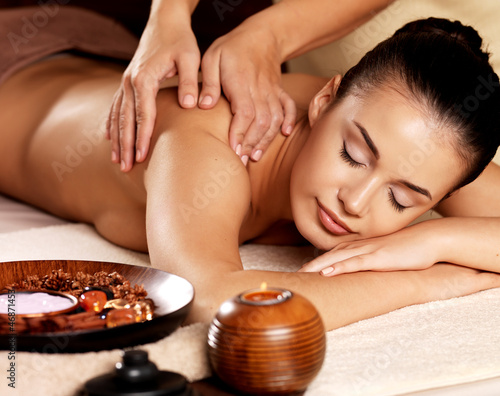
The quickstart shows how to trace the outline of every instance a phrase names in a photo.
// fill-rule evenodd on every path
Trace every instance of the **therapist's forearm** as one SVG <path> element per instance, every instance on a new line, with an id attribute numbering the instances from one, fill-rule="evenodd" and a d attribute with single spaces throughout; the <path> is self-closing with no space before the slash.
<path id="1" fill-rule="evenodd" d="M 166 17 L 171 17 L 172 14 L 185 16 L 189 18 L 189 23 L 191 19 L 191 15 L 197 6 L 200 0 L 153 0 L 151 5 L 150 18 L 155 18 L 162 19 Z"/>
<path id="2" fill-rule="evenodd" d="M 392 2 L 392 0 L 283 0 L 276 4 L 247 19 L 244 24 L 250 25 L 252 29 L 264 29 L 269 30 L 279 44 L 281 55 L 283 62 L 293 58 L 313 49 L 326 44 L 344 36 L 369 19 Z"/>

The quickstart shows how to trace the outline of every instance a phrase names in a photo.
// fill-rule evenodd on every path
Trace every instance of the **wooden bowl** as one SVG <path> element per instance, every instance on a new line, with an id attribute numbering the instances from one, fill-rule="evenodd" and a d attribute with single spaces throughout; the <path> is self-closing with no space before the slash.
<path id="1" fill-rule="evenodd" d="M 194 296 L 193 286 L 186 280 L 178 276 L 159 270 L 147 267 L 107 262 L 59 260 L 42 260 L 38 261 L 21 261 L 0 263 L 0 291 L 7 285 L 26 279 L 30 275 L 44 276 L 60 269 L 67 273 L 74 274 L 78 272 L 91 273 L 102 271 L 109 273 L 116 271 L 134 284 L 143 285 L 148 294 L 155 304 L 155 316 L 152 320 L 148 321 L 109 328 L 58 333 L 15 334 L 16 349 L 20 351 L 35 351 L 47 353 L 69 353 L 93 351 L 129 347 L 159 340 L 171 333 L 181 325 L 189 312 Z M 12 335 L 8 334 L 0 334 L 0 349 L 8 348 Z"/>
<path id="2" fill-rule="evenodd" d="M 320 370 L 324 360 L 326 345 L 325 329 L 321 318 L 315 307 L 305 298 L 295 293 L 287 291 L 288 297 L 274 302 L 261 304 L 245 300 L 244 296 L 255 291 L 248 291 L 225 302 L 220 308 L 209 328 L 208 337 L 208 350 L 210 362 L 215 373 L 226 383 L 240 392 L 257 395 L 287 395 L 304 391 Z"/>

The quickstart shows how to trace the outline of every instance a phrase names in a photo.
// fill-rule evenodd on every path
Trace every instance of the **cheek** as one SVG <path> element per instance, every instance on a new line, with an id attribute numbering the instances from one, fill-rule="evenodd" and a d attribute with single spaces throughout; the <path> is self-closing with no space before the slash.
<path id="1" fill-rule="evenodd" d="M 374 203 L 368 217 L 364 219 L 360 232 L 360 237 L 367 238 L 375 237 L 392 233 L 406 226 L 411 220 L 406 219 L 402 214 L 397 213 L 385 202 Z"/>
<path id="2" fill-rule="evenodd" d="M 424 208 L 412 210 L 408 208 L 406 212 L 400 213 L 396 212 L 383 196 L 381 198 L 373 202 L 373 205 L 368 216 L 362 220 L 361 231 L 359 237 L 362 238 L 372 238 L 393 233 L 406 227 L 422 215 L 427 212 L 428 209 Z"/>
<path id="3" fill-rule="evenodd" d="M 298 157 L 294 166 L 294 173 L 304 184 L 305 188 L 313 189 L 317 192 L 320 189 L 336 187 L 337 180 L 342 179 L 342 173 L 345 168 L 339 154 L 341 144 L 331 137 L 327 138 L 318 133 L 310 137 L 302 149 Z"/>

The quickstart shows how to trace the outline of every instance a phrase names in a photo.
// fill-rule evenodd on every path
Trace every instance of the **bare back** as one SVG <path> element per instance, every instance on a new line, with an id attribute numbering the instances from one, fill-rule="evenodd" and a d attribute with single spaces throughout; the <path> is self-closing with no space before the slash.
<path id="1" fill-rule="evenodd" d="M 131 172 L 124 174 L 110 159 L 110 143 L 104 138 L 105 124 L 113 96 L 120 82 L 123 66 L 111 63 L 69 56 L 41 61 L 18 72 L 0 87 L 0 122 L 4 129 L 0 136 L 0 156 L 4 164 L 0 177 L 0 192 L 14 197 L 67 219 L 93 224 L 104 237 L 117 244 L 138 250 L 147 251 L 145 226 L 146 192 L 144 185 L 144 171 L 148 166 L 148 161 L 135 165 Z M 176 116 L 182 112 L 190 111 L 190 120 L 201 122 L 218 140 L 226 141 L 231 115 L 228 103 L 222 99 L 216 108 L 209 112 L 203 110 L 182 110 L 177 103 L 176 89 L 162 89 L 158 96 L 158 123 L 168 120 L 175 122 Z M 323 79 L 311 77 L 296 78 L 290 77 L 287 82 L 297 98 L 299 108 L 307 106 L 310 96 L 324 83 Z M 271 225 L 260 218 L 253 218 L 242 226 L 246 229 L 244 240 L 255 237 Z M 280 137 L 275 144 L 278 149 L 284 138 Z M 254 179 L 260 177 L 256 168 Z M 153 139 L 153 148 L 158 136 Z"/>
<path id="2" fill-rule="evenodd" d="M 123 67 L 110 63 L 105 63 L 83 58 L 68 57 L 51 59 L 39 62 L 20 71 L 10 78 L 0 89 L 0 120 L 3 130 L 0 136 L 0 155 L 4 164 L 0 177 L 0 191 L 67 219 L 94 224 L 111 241 L 136 249 L 145 250 L 144 214 L 145 210 L 145 192 L 140 183 L 140 168 L 130 174 L 122 174 L 119 169 L 111 164 L 109 143 L 104 137 L 105 121 L 111 100 L 120 80 Z M 121 236 L 105 229 L 119 229 L 126 224 L 128 231 Z"/>

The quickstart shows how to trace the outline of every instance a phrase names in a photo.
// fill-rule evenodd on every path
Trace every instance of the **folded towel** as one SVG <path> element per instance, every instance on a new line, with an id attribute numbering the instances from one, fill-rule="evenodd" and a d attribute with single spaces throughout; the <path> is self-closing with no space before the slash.
<path id="1" fill-rule="evenodd" d="M 306 396 L 341 395 L 393 395 L 465 383 L 500 376 L 500 289 L 495 289 L 464 297 L 407 307 L 384 315 L 361 321 L 327 333 L 327 353 L 323 367 L 306 392 Z M 0 234 L 0 261 L 47 259 L 70 259 L 110 261 L 139 265 L 149 265 L 148 256 L 117 247 L 101 238 L 92 227 L 81 224 L 69 224 Z M 17 383 L 15 391 L 8 393 L 15 395 L 32 395 L 35 388 L 37 395 L 63 396 L 75 394 L 89 378 L 112 371 L 115 363 L 121 359 L 121 351 L 115 350 L 77 354 L 57 355 L 23 352 L 16 352 Z M 193 324 L 179 329 L 165 339 L 140 347 L 149 351 L 150 357 L 160 369 L 179 372 L 192 381 L 205 378 L 211 374 L 206 354 L 206 324 Z M 313 254 L 311 248 L 244 245 L 240 250 L 245 267 L 276 270 L 295 270 Z M 7 353 L 3 350 L 0 354 L 0 370 L 6 370 L 8 364 Z"/>
<path id="2" fill-rule="evenodd" d="M 23 67 L 46 56 L 62 51 L 75 50 L 91 54 L 125 60 L 131 59 L 138 44 L 138 39 L 116 21 L 91 11 L 82 8 L 66 6 L 62 7 L 55 2 L 39 2 L 40 6 L 2 9 L 0 13 L 0 84 L 4 82 L 11 74 Z"/>

